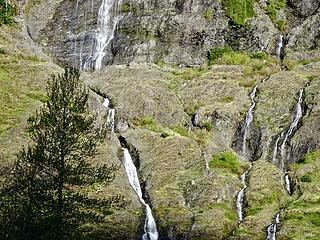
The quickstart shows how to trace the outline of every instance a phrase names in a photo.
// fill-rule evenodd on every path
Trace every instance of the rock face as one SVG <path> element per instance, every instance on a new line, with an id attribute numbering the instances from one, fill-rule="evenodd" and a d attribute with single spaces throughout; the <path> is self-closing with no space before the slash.
<path id="1" fill-rule="evenodd" d="M 116 128 L 99 150 L 101 154 L 94 160 L 122 165 L 121 143 L 126 145 L 134 158 L 146 202 L 150 205 L 156 221 L 161 239 L 264 239 L 266 229 L 278 211 L 289 214 L 291 218 L 307 209 L 310 218 L 304 220 L 309 223 L 307 230 L 319 238 L 318 196 L 308 191 L 319 192 L 319 156 L 316 150 L 320 148 L 319 134 L 320 74 L 319 51 L 319 1 L 290 1 L 288 6 L 274 6 L 271 1 L 254 2 L 252 8 L 255 14 L 239 20 L 227 10 L 228 1 L 173 0 L 159 1 L 131 1 L 122 1 L 119 10 L 111 13 L 121 17 L 110 43 L 105 49 L 104 68 L 100 71 L 87 71 L 82 73 L 82 78 L 91 90 L 89 107 L 97 116 L 100 123 L 106 121 L 107 109 L 101 104 L 107 96 L 116 112 Z M 72 1 L 68 0 L 48 2 L 44 0 L 25 7 L 27 28 L 22 28 L 58 62 L 81 68 L 90 55 L 95 43 L 94 38 L 98 30 L 97 19 L 101 1 Z M 144 217 L 143 208 L 129 184 L 122 166 L 117 172 L 115 181 L 106 188 L 100 186 L 92 195 L 102 196 L 123 193 L 130 202 L 125 209 L 115 212 L 106 218 L 103 239 L 138 239 L 142 236 Z M 10 45 L 10 53 L 0 53 L 2 66 L 11 67 L 4 72 L 13 75 L 16 68 L 23 69 L 17 62 L 40 73 L 38 79 L 47 74 L 44 62 L 25 57 L 17 58 L 14 42 Z M 264 51 L 270 54 L 275 52 L 276 41 L 279 37 L 280 29 L 285 36 L 286 52 L 304 56 L 309 60 L 299 61 L 288 58 L 282 62 L 289 71 L 280 71 L 278 59 L 260 54 L 253 56 L 253 52 Z M 302 117 L 285 144 L 284 169 L 279 167 L 280 155 L 273 161 L 275 146 L 278 152 L 283 140 L 282 133 L 286 133 L 296 114 L 295 109 L 301 89 L 305 89 L 302 101 Z M 1 135 L 0 147 L 5 146 L 4 157 L 12 160 L 12 145 L 21 145 L 20 135 L 23 131 L 19 128 L 12 126 Z M 247 155 L 242 152 L 240 131 L 251 103 L 250 94 L 258 82 L 253 118 L 248 132 L 246 144 Z M 253 164 L 247 179 L 248 187 L 245 192 L 244 221 L 238 222 L 235 200 L 243 185 L 240 177 L 249 166 L 248 160 Z M 234 52 L 220 59 L 221 65 L 204 65 L 209 49 L 228 46 L 251 53 Z M 289 233 L 294 223 L 284 218 L 284 226 L 279 235 L 284 239 L 300 234 L 304 229 Z M 291 196 L 284 190 L 283 170 L 289 170 L 294 191 Z M 292 21 L 285 27 L 281 25 L 285 19 Z M 306 209 L 303 203 L 303 199 L 309 203 Z M 19 78 L 24 74 L 20 71 L 15 78 Z M 22 113 L 31 112 L 30 107 Z M 41 52 L 43 58 L 50 59 Z"/>
<path id="2" fill-rule="evenodd" d="M 299 0 L 290 0 L 289 2 L 296 11 L 295 12 L 296 15 L 303 17 L 307 17 L 312 15 L 317 12 L 320 6 L 320 1 L 318 0 L 303 1 Z"/>
<path id="3" fill-rule="evenodd" d="M 163 62 L 188 66 L 201 66 L 206 60 L 208 51 L 216 47 L 230 46 L 236 49 L 253 52 L 262 51 L 269 53 L 274 53 L 277 36 L 281 32 L 277 29 L 286 29 L 289 41 L 288 48 L 303 50 L 319 48 L 318 35 L 319 12 L 315 10 L 319 5 L 319 1 L 292 1 L 287 7 L 287 11 L 275 9 L 271 11 L 264 0 L 253 4 L 253 15 L 239 20 L 238 24 L 234 23 L 233 16 L 228 7 L 233 4 L 231 0 L 217 1 L 179 1 L 122 1 L 116 0 L 111 2 L 120 5 L 119 9 L 112 12 L 112 18 L 121 17 L 110 43 L 104 50 L 106 54 L 103 60 L 103 65 L 154 62 Z M 49 4 L 44 0 L 29 11 L 29 34 L 53 55 L 60 62 L 81 68 L 90 57 L 97 42 L 95 38 L 99 30 L 98 21 L 98 12 L 102 1 L 59 1 Z M 296 24 L 285 26 L 286 18 L 295 19 Z M 242 16 L 243 12 L 235 12 L 236 16 Z M 231 11 L 240 11 L 240 7 Z M 295 13 L 290 15 L 289 11 Z M 309 36 L 305 36 L 307 31 Z"/>

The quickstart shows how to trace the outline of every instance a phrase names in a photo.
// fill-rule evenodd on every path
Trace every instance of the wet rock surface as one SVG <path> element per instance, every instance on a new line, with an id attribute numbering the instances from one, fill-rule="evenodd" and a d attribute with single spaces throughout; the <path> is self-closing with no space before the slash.
<path id="1" fill-rule="evenodd" d="M 303 51 L 304 50 L 319 49 L 318 34 L 319 1 L 311 1 L 305 2 L 293 0 L 283 9 L 270 13 L 265 1 L 255 3 L 253 8 L 254 14 L 252 18 L 245 19 L 246 25 L 235 25 L 228 15 L 228 9 L 224 3 L 215 1 L 198 1 L 165 1 L 159 2 L 123 1 L 118 11 L 111 14 L 121 17 L 110 44 L 103 50 L 107 53 L 103 61 L 103 65 L 116 64 L 164 62 L 186 66 L 201 66 L 206 60 L 207 52 L 213 48 L 228 46 L 238 49 L 252 52 L 263 51 L 274 54 L 280 23 L 286 27 L 287 36 L 289 40 L 288 49 Z M 49 4 L 44 0 L 30 9 L 28 27 L 30 35 L 34 39 L 46 49 L 60 62 L 79 67 L 89 58 L 94 44 L 94 37 L 98 30 L 97 25 L 98 11 L 102 1 L 56 1 Z M 285 25 L 288 18 L 293 24 Z M 279 19 L 275 19 L 272 14 L 276 14 Z"/>

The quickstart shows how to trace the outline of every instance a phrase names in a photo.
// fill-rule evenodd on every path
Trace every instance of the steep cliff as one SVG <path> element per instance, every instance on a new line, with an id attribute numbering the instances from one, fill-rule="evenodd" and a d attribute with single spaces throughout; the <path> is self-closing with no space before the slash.
<path id="1" fill-rule="evenodd" d="M 115 109 L 115 131 L 101 147 L 99 157 L 94 160 L 123 165 L 123 147 L 128 148 L 136 165 L 144 199 L 150 206 L 159 231 L 159 239 L 265 239 L 268 227 L 280 212 L 277 239 L 302 239 L 305 234 L 312 239 L 319 239 L 319 159 L 319 130 L 320 69 L 319 0 L 263 1 L 238 0 L 206 1 L 195 0 L 137 1 L 110 1 L 30 0 L 16 3 L 21 15 L 15 17 L 16 25 L 0 26 L 1 96 L 2 100 L 0 130 L 1 162 L 5 164 L 13 160 L 16 152 L 26 141 L 23 128 L 27 118 L 43 100 L 44 83 L 50 72 L 62 71 L 57 65 L 71 65 L 82 69 L 82 78 L 91 89 L 90 107 L 100 121 L 106 121 L 108 112 L 103 105 L 104 98 L 108 98 Z M 94 239 L 139 239 L 143 232 L 145 216 L 143 205 L 129 184 L 124 166 L 117 171 L 116 180 L 109 186 L 98 186 L 90 195 L 101 196 L 122 192 L 130 203 L 124 210 L 111 212 L 102 226 L 89 226 Z M 243 221 L 238 221 L 236 200 L 244 182 L 239 177 L 248 169 L 243 205 Z"/>

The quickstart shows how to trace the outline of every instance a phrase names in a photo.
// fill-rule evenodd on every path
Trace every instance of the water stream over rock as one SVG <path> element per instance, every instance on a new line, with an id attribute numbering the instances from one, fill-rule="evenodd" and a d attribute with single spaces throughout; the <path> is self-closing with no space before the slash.
<path id="1" fill-rule="evenodd" d="M 238 152 L 244 157 L 248 157 L 247 154 L 247 145 L 248 135 L 250 131 L 252 123 L 254 119 L 254 110 L 256 106 L 256 99 L 259 85 L 264 82 L 270 77 L 266 77 L 268 78 L 263 79 L 260 83 L 256 84 L 254 88 L 250 94 L 251 104 L 251 105 L 248 111 L 242 124 L 241 123 L 241 128 L 239 132 L 238 139 L 241 139 L 241 142 L 237 141 L 236 145 L 238 146 Z"/>
<path id="2" fill-rule="evenodd" d="M 100 6 L 98 14 L 98 28 L 96 34 L 95 32 L 91 53 L 89 57 L 83 65 L 82 69 L 91 69 L 100 70 L 102 66 L 102 61 L 106 53 L 106 49 L 114 37 L 114 33 L 117 25 L 121 17 L 119 14 L 119 10 L 123 0 L 102 0 L 101 6 Z"/>
<path id="3" fill-rule="evenodd" d="M 281 57 L 281 53 L 283 46 L 283 35 L 280 34 L 280 35 L 277 41 L 276 46 L 276 54 L 279 58 Z"/>
<path id="4" fill-rule="evenodd" d="M 272 161 L 275 165 L 277 163 L 278 151 L 279 146 L 279 142 L 282 141 L 280 148 L 280 152 L 281 158 L 280 167 L 281 169 L 284 173 L 284 183 L 286 191 L 290 194 L 292 193 L 291 189 L 291 183 L 290 179 L 289 174 L 286 169 L 287 155 L 287 151 L 286 147 L 288 144 L 290 139 L 294 134 L 296 131 L 298 127 L 298 125 L 303 116 L 303 112 L 302 105 L 304 93 L 304 89 L 299 90 L 299 96 L 295 109 L 295 114 L 293 120 L 290 125 L 288 129 L 288 130 L 283 131 L 280 136 L 276 140 L 272 156 Z"/>
<path id="5" fill-rule="evenodd" d="M 128 150 L 129 149 L 123 148 L 124 156 L 124 164 L 125 168 L 128 178 L 129 182 L 133 189 L 136 193 L 140 201 L 145 207 L 146 217 L 144 227 L 144 233 L 142 237 L 142 240 L 157 240 L 158 238 L 158 232 L 156 226 L 155 220 L 154 220 L 150 206 L 146 204 L 142 196 L 142 192 L 139 181 L 136 168 L 133 162 L 130 154 Z"/>
<path id="6" fill-rule="evenodd" d="M 107 122 L 107 126 L 111 129 L 112 132 L 114 132 L 115 120 L 115 109 L 112 109 L 110 106 L 110 102 L 108 98 L 105 98 L 103 105 L 104 107 L 108 108 Z"/>
<path id="7" fill-rule="evenodd" d="M 238 216 L 238 222 L 240 223 L 242 222 L 244 217 L 244 213 L 243 209 L 244 209 L 245 192 L 248 186 L 246 184 L 248 174 L 249 174 L 252 167 L 252 164 L 251 164 L 248 170 L 246 170 L 242 176 L 240 178 L 243 185 L 243 187 L 239 193 L 238 194 L 236 203 Z"/>
<path id="8" fill-rule="evenodd" d="M 275 222 L 269 226 L 268 225 L 267 231 L 267 235 L 266 240 L 276 240 L 276 236 L 277 228 L 280 223 L 280 213 L 277 213 L 276 217 L 275 218 Z"/>

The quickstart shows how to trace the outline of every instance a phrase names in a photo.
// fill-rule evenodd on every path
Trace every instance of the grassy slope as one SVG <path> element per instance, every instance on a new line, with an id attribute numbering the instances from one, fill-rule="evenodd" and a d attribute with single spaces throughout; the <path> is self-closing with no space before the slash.
<path id="1" fill-rule="evenodd" d="M 279 235 L 279 239 L 283 240 L 290 239 L 311 239 L 316 240 L 320 238 L 320 151 L 307 154 L 305 158 L 307 160 L 295 165 L 291 166 L 294 171 L 296 179 L 300 189 L 299 197 L 295 200 L 289 203 L 285 210 L 281 228 Z"/>
<path id="2" fill-rule="evenodd" d="M 16 152 L 17 146 L 24 144 L 24 128 L 26 125 L 26 121 L 30 113 L 34 112 L 35 108 L 41 105 L 41 101 L 45 100 L 45 83 L 50 74 L 57 71 L 58 67 L 51 63 L 47 59 L 39 50 L 35 51 L 35 47 L 25 37 L 18 25 L 18 24 L 11 26 L 1 26 L 0 31 L 0 103 L 0 145 L 2 149 L 0 157 L 2 161 L 10 159 Z M 37 55 L 33 54 L 37 51 Z"/>

